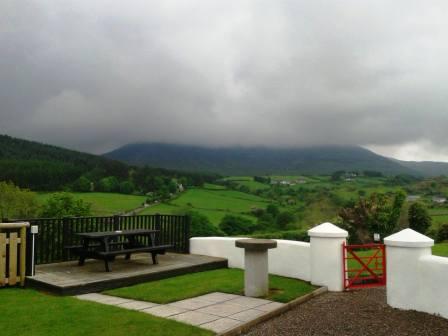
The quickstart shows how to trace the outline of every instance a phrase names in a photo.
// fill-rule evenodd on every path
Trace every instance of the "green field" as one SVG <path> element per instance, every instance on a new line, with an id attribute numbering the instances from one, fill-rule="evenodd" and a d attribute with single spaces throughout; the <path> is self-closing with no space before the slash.
<path id="1" fill-rule="evenodd" d="M 448 243 L 437 243 L 439 244 L 435 244 L 432 249 L 433 254 L 437 256 L 448 257 Z"/>
<path id="2" fill-rule="evenodd" d="M 104 216 L 116 214 L 135 209 L 145 202 L 146 198 L 145 196 L 128 195 L 115 193 L 101 193 L 99 192 L 83 193 L 70 192 L 76 199 L 81 199 L 86 202 L 91 204 L 92 215 L 97 216 Z M 38 204 L 43 205 L 54 193 L 37 193 Z"/>
<path id="3" fill-rule="evenodd" d="M 251 216 L 250 212 L 252 208 L 264 208 L 270 203 L 266 199 L 250 194 L 216 187 L 212 189 L 209 184 L 207 189 L 203 188 L 192 189 L 188 190 L 176 198 L 167 203 L 163 203 L 151 206 L 144 210 L 141 214 L 152 214 L 156 213 L 173 214 L 181 214 L 187 211 L 192 210 L 196 211 L 208 217 L 213 224 L 218 225 L 222 218 L 227 214 L 233 214 L 242 216 L 254 221 L 255 217 Z"/>
<path id="4" fill-rule="evenodd" d="M 90 336 L 119 336 L 123 335 L 132 336 L 146 335 L 157 336 L 169 336 L 173 335 L 184 336 L 198 336 L 213 335 L 213 333 L 193 326 L 139 312 L 133 311 L 112 306 L 79 300 L 75 298 L 54 296 L 28 289 L 10 288 L 0 289 L 0 300 L 2 307 L 0 317 L 0 328 L 2 336 L 30 335 L 35 336 L 75 336 L 79 335 Z"/>
<path id="5" fill-rule="evenodd" d="M 270 185 L 258 182 L 253 180 L 253 177 L 245 176 L 237 176 L 235 177 L 230 177 L 223 179 L 226 181 L 230 181 L 236 183 L 239 187 L 243 186 L 249 188 L 250 191 L 264 190 L 270 188 Z"/>
<path id="6" fill-rule="evenodd" d="M 195 273 L 136 285 L 107 291 L 106 294 L 127 298 L 152 302 L 163 304 L 198 296 L 213 292 L 221 292 L 242 295 L 244 291 L 244 271 L 237 269 L 221 269 L 211 271 Z M 269 275 L 270 293 L 266 298 L 270 300 L 281 302 L 288 302 L 312 291 L 316 288 L 305 281 L 273 275 Z"/>

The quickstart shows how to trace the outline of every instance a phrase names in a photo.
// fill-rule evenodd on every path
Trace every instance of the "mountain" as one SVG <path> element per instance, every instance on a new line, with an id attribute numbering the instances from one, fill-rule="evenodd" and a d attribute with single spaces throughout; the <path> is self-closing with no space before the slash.
<path id="1" fill-rule="evenodd" d="M 97 191 L 131 193 L 158 192 L 168 194 L 177 188 L 172 179 L 180 179 L 188 186 L 197 186 L 207 182 L 215 181 L 219 176 L 215 174 L 189 173 L 182 171 L 167 170 L 163 168 L 139 167 L 131 166 L 126 163 L 104 157 L 66 149 L 37 142 L 15 138 L 5 135 L 0 135 L 0 181 L 10 181 L 21 187 L 42 191 L 69 190 L 80 191 L 89 191 L 93 189 Z"/>
<path id="2" fill-rule="evenodd" d="M 191 171 L 206 171 L 226 175 L 252 175 L 275 174 L 283 175 L 294 174 L 329 174 L 338 170 L 353 170 L 359 171 L 366 170 L 379 171 L 388 175 L 401 174 L 424 175 L 424 169 L 415 169 L 419 164 L 406 166 L 399 161 L 381 156 L 361 147 L 351 146 L 325 146 L 294 148 L 238 147 L 212 148 L 194 146 L 154 143 L 138 143 L 126 145 L 103 155 L 109 158 L 137 165 L 145 165 L 174 169 L 179 169 Z"/>
<path id="3" fill-rule="evenodd" d="M 87 172 L 91 171 L 95 171 L 104 176 L 116 176 L 119 178 L 127 178 L 129 168 L 127 164 L 99 156 L 66 149 L 59 147 L 11 137 L 6 135 L 0 135 L 0 181 L 11 181 L 20 186 L 30 188 L 37 190 L 56 190 L 67 184 L 72 182 Z"/>
<path id="4" fill-rule="evenodd" d="M 402 165 L 406 167 L 419 173 L 424 176 L 428 176 L 432 177 L 444 175 L 448 175 L 448 163 L 446 162 L 423 161 L 422 162 L 412 161 L 397 161 Z"/>

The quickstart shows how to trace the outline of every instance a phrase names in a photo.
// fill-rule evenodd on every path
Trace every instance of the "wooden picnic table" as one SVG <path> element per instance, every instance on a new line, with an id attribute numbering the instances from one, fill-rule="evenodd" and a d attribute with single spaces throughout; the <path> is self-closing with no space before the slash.
<path id="1" fill-rule="evenodd" d="M 81 245 L 75 246 L 76 251 L 79 255 L 79 260 L 78 265 L 83 266 L 86 258 L 100 259 L 104 260 L 106 271 L 109 272 L 110 268 L 109 262 L 114 260 L 117 255 L 126 255 L 126 259 L 130 259 L 132 253 L 144 252 L 151 253 L 153 264 L 157 264 L 157 254 L 165 254 L 167 249 L 173 247 L 172 245 L 156 245 L 156 235 L 161 231 L 146 229 L 135 229 L 133 230 L 122 230 L 99 232 L 91 232 L 75 233 L 81 240 Z M 139 237 L 149 237 L 149 244 L 142 243 L 141 238 L 139 242 Z"/>

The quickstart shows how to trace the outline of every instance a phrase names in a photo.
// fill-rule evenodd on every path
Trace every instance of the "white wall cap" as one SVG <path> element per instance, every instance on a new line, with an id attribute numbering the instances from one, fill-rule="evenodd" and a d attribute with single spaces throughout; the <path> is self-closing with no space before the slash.
<path id="1" fill-rule="evenodd" d="M 434 245 L 434 240 L 422 234 L 411 229 L 408 228 L 384 238 L 384 242 L 386 246 L 408 247 L 430 247 Z"/>
<path id="2" fill-rule="evenodd" d="M 327 222 L 319 225 L 309 230 L 308 231 L 308 235 L 311 237 L 319 237 L 340 238 L 345 238 L 348 236 L 348 232 L 331 223 Z"/>

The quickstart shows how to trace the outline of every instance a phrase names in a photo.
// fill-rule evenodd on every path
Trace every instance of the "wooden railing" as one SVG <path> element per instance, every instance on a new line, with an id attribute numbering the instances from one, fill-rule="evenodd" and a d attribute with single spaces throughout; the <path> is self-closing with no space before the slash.
<path id="1" fill-rule="evenodd" d="M 27 228 L 29 227 L 29 223 L 25 222 L 20 222 L 18 223 L 0 223 L 0 287 L 8 285 L 13 286 L 19 283 L 24 287 L 26 272 L 26 246 Z"/>

